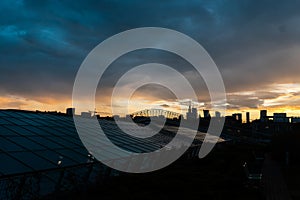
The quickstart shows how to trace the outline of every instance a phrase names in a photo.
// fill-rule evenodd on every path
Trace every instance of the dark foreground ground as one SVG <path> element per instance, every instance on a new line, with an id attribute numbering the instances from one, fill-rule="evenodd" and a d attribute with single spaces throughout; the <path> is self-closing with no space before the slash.
<path id="1" fill-rule="evenodd" d="M 61 194 L 57 194 L 47 197 L 47 199 L 137 199 L 149 199 L 153 200 L 158 199 L 207 199 L 211 200 L 218 199 L 237 199 L 250 200 L 269 199 L 300 200 L 300 124 L 296 124 L 292 131 L 282 133 L 274 135 L 268 145 L 251 145 L 241 140 L 239 143 L 231 144 L 226 144 L 219 148 L 215 148 L 205 159 L 195 159 L 191 160 L 181 159 L 169 166 L 158 171 L 144 174 L 126 174 L 106 180 L 96 185 L 90 186 L 84 191 L 80 190 Z M 263 171 L 262 181 L 250 181 L 246 178 L 246 174 L 243 166 L 245 162 L 249 163 L 253 162 L 253 152 L 259 152 L 266 156 L 263 162 Z"/>
<path id="2" fill-rule="evenodd" d="M 126 199 L 178 199 L 246 199 L 265 199 L 260 185 L 249 185 L 245 177 L 244 170 L 242 166 L 245 161 L 251 160 L 253 150 L 259 147 L 244 145 L 228 145 L 221 149 L 217 149 L 204 159 L 183 160 L 179 160 L 168 167 L 158 171 L 144 174 L 126 174 L 106 180 L 102 183 L 89 188 L 84 192 L 73 191 L 69 193 L 59 194 L 49 197 L 49 199 Z"/>

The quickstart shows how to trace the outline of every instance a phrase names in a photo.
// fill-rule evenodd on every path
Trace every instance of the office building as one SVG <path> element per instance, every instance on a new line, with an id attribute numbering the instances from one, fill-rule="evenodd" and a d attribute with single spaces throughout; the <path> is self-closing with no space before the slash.
<path id="1" fill-rule="evenodd" d="M 218 118 L 220 118 L 221 117 L 221 113 L 218 111 L 215 112 L 215 117 Z"/>
<path id="2" fill-rule="evenodd" d="M 231 116 L 239 123 L 242 123 L 242 114 L 240 113 L 236 113 Z"/>
<path id="3" fill-rule="evenodd" d="M 246 123 L 249 124 L 250 122 L 250 112 L 246 112 Z"/>
<path id="4" fill-rule="evenodd" d="M 187 120 L 192 121 L 190 120 L 194 121 L 192 120 L 197 120 L 198 118 L 198 113 L 197 108 L 191 108 L 191 106 L 189 106 L 188 111 L 186 115 L 187 116 Z"/>
<path id="5" fill-rule="evenodd" d="M 273 121 L 277 123 L 289 123 L 289 118 L 288 118 L 286 113 L 274 113 L 273 116 Z"/>
<path id="6" fill-rule="evenodd" d="M 203 110 L 204 119 L 205 118 L 210 118 L 211 116 L 210 115 L 210 111 L 208 110 Z"/>
<path id="7" fill-rule="evenodd" d="M 267 110 L 261 110 L 260 113 L 260 121 L 263 122 L 267 121 L 268 117 L 267 119 Z"/>

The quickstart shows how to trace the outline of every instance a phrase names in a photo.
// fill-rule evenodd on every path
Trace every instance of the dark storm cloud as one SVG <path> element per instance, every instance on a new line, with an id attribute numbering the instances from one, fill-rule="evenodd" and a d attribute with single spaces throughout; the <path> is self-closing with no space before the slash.
<path id="1" fill-rule="evenodd" d="M 159 85 L 153 84 L 149 84 L 141 87 L 137 90 L 133 96 L 137 96 L 137 98 L 145 98 L 149 100 L 150 99 L 156 101 L 162 100 L 169 101 L 175 101 L 177 100 L 175 94 L 167 88 Z"/>
<path id="2" fill-rule="evenodd" d="M 268 0 L 246 1 L 225 1 L 221 0 L 213 1 L 184 1 L 180 0 L 170 1 L 111 1 L 41 1 L 21 0 L 15 1 L 1 0 L 0 5 L 0 94 L 7 94 L 18 95 L 33 99 L 39 96 L 70 98 L 74 79 L 79 66 L 89 51 L 99 43 L 108 37 L 121 31 L 137 27 L 154 26 L 170 28 L 184 33 L 192 37 L 205 47 L 217 64 L 223 76 L 227 91 L 231 92 L 253 90 L 275 82 L 298 82 L 300 71 L 299 63 L 300 41 L 300 12 L 300 1 L 274 1 Z M 117 72 L 122 72 L 122 62 L 119 67 L 107 72 L 111 78 L 120 76 Z M 246 104 L 253 107 L 261 104 L 260 100 L 250 99 Z M 191 74 L 189 70 L 185 70 L 185 65 L 182 65 L 182 71 L 186 74 Z M 127 59 L 124 63 L 135 63 L 135 59 Z M 158 54 L 157 58 L 164 58 L 164 55 Z M 143 61 L 143 56 L 136 58 Z M 239 100 L 233 100 L 237 105 Z"/>
<path id="3" fill-rule="evenodd" d="M 228 105 L 227 108 L 230 109 L 240 109 L 249 108 L 256 109 L 260 107 L 264 102 L 263 99 L 258 98 L 251 95 L 229 95 L 228 98 L 228 102 L 227 100 Z"/>

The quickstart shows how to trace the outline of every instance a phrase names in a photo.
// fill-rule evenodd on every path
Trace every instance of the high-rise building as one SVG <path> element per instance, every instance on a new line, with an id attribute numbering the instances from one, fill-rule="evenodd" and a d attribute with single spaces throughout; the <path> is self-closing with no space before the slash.
<path id="1" fill-rule="evenodd" d="M 210 111 L 208 110 L 203 110 L 204 118 L 210 118 Z"/>
<path id="2" fill-rule="evenodd" d="M 232 115 L 233 118 L 240 123 L 242 123 L 242 113 L 236 113 Z"/>
<path id="3" fill-rule="evenodd" d="M 218 111 L 215 112 L 215 117 L 218 118 L 220 118 L 221 117 L 221 113 Z"/>
<path id="4" fill-rule="evenodd" d="M 267 110 L 261 110 L 260 113 L 260 120 L 262 121 L 266 121 L 267 119 Z"/>
<path id="5" fill-rule="evenodd" d="M 250 112 L 246 112 L 246 123 L 249 124 L 250 122 Z"/>
<path id="6" fill-rule="evenodd" d="M 192 115 L 193 119 L 197 119 L 198 117 L 198 113 L 197 108 L 192 108 Z"/>
<path id="7" fill-rule="evenodd" d="M 186 112 L 187 118 L 187 120 L 194 120 L 198 119 L 198 113 L 197 108 L 192 108 L 190 105 L 187 114 Z"/>

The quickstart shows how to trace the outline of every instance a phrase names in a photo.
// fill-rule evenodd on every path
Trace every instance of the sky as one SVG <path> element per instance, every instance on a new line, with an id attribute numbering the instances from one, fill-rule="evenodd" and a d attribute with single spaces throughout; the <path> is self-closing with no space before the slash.
<path id="1" fill-rule="evenodd" d="M 193 38 L 203 46 L 215 62 L 223 78 L 227 94 L 227 105 L 228 113 L 251 111 L 252 118 L 258 117 L 259 109 L 267 109 L 271 112 L 286 112 L 291 116 L 300 116 L 300 11 L 300 1 L 252 0 L 220 0 L 210 1 L 192 0 L 188 1 L 176 0 L 158 0 L 144 1 L 122 0 L 92 1 L 47 0 L 43 1 L 23 0 L 12 1 L 2 0 L 0 6 L 0 108 L 4 109 L 9 108 L 31 110 L 55 110 L 63 112 L 72 105 L 72 90 L 77 71 L 84 59 L 93 48 L 110 36 L 129 29 L 141 27 L 162 27 L 179 31 Z M 209 107 L 209 97 L 205 84 L 201 78 L 193 72 L 186 61 L 166 52 L 151 50 L 132 52 L 117 59 L 108 70 L 97 96 L 97 109 L 101 115 L 109 115 L 109 97 L 115 81 L 131 67 L 139 64 L 156 61 L 172 66 L 188 77 L 194 86 L 200 103 L 199 110 Z M 174 110 L 178 109 L 179 101 L 168 89 L 155 85 L 149 85 L 141 88 L 133 95 L 131 110 L 142 109 L 146 107 L 158 107 Z M 139 78 L 147 78 L 148 74 L 140 74 L 131 80 Z M 124 88 L 131 86 L 129 82 Z M 123 99 L 119 98 L 120 106 Z"/>

